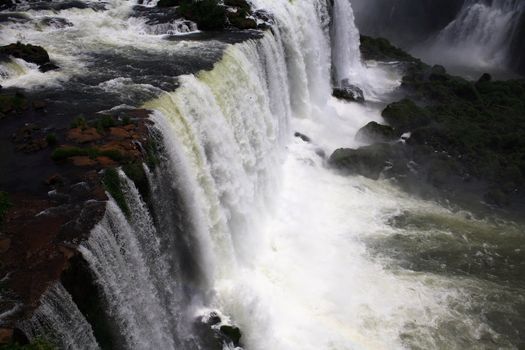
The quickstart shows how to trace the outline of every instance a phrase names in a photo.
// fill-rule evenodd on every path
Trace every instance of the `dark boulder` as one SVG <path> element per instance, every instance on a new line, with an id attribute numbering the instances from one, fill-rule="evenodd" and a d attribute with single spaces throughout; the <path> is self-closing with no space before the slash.
<path id="1" fill-rule="evenodd" d="M 401 133 L 407 132 L 420 127 L 428 125 L 431 121 L 426 111 L 418 106 L 412 101 L 408 99 L 404 99 L 402 100 L 391 104 L 386 107 L 382 113 L 383 118 L 397 131 Z"/>
<path id="2" fill-rule="evenodd" d="M 235 12 L 226 11 L 226 15 L 230 25 L 236 28 L 241 29 L 257 29 L 257 22 L 253 18 L 247 17 L 248 13 L 243 9 L 239 9 Z"/>
<path id="3" fill-rule="evenodd" d="M 22 59 L 28 62 L 33 63 L 40 65 L 50 62 L 49 56 L 46 50 L 42 47 L 29 44 L 23 44 L 19 42 L 0 47 L 0 53 L 13 56 L 14 57 Z"/>
<path id="4" fill-rule="evenodd" d="M 492 81 L 492 77 L 489 73 L 485 73 L 478 79 L 477 83 L 483 83 L 490 82 Z"/>
<path id="5" fill-rule="evenodd" d="M 182 0 L 159 0 L 157 4 L 157 7 L 168 7 L 179 6 L 186 1 Z"/>
<path id="6" fill-rule="evenodd" d="M 401 133 L 395 130 L 391 126 L 382 125 L 376 122 L 371 122 L 359 130 L 356 136 L 356 140 L 362 142 L 391 142 L 400 139 Z"/>
<path id="7" fill-rule="evenodd" d="M 338 149 L 329 157 L 329 164 L 335 168 L 347 174 L 360 175 L 377 180 L 385 169 L 390 168 L 401 163 L 403 166 L 406 162 L 401 146 L 380 143 L 364 147 L 357 149 Z"/>
<path id="8" fill-rule="evenodd" d="M 234 326 L 226 325 L 221 325 L 220 330 L 221 334 L 225 337 L 227 342 L 229 343 L 231 342 L 236 347 L 240 345 L 240 343 L 241 333 L 239 328 Z"/>
<path id="9" fill-rule="evenodd" d="M 232 7 L 235 7 L 246 10 L 247 12 L 251 8 L 249 4 L 246 0 L 224 0 L 224 5 Z"/>
<path id="10" fill-rule="evenodd" d="M 180 5 L 177 9 L 177 14 L 196 23 L 199 29 L 204 30 L 221 30 L 225 28 L 226 22 L 226 8 L 218 4 L 217 0 L 204 0 L 195 2 L 188 0 L 181 0 Z"/>
<path id="11" fill-rule="evenodd" d="M 297 132 L 295 132 L 294 137 L 295 137 L 299 138 L 305 142 L 310 143 L 308 142 L 312 142 L 311 141 L 310 137 L 307 136 L 301 133 Z"/>
<path id="12" fill-rule="evenodd" d="M 332 95 L 336 98 L 348 101 L 353 102 L 363 103 L 365 100 L 363 90 L 358 87 L 354 85 L 347 83 L 343 83 L 340 87 L 334 88 Z"/>

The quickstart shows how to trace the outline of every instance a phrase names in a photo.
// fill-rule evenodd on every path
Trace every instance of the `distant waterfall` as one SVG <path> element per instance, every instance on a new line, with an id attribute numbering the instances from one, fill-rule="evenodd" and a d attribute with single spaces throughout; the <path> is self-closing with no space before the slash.
<path id="1" fill-rule="evenodd" d="M 436 38 L 433 51 L 438 55 L 444 54 L 447 61 L 459 61 L 462 65 L 468 63 L 481 66 L 490 66 L 505 65 L 509 58 L 509 49 L 514 35 L 525 7 L 525 2 L 518 0 L 467 0 L 455 19 L 440 32 Z"/>
<path id="2" fill-rule="evenodd" d="M 53 336 L 53 342 L 57 344 L 61 349 L 70 350 L 97 350 L 99 347 L 94 337 L 91 327 L 77 307 L 69 294 L 59 282 L 47 290 L 41 300 L 40 304 L 30 320 L 22 322 L 19 326 L 30 339 L 40 336 Z"/>

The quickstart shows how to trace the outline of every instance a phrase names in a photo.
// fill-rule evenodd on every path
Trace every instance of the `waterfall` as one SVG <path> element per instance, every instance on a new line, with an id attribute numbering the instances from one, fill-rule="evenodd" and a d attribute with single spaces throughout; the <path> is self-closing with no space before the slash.
<path id="1" fill-rule="evenodd" d="M 454 20 L 439 33 L 433 44 L 433 50 L 429 56 L 434 54 L 448 62 L 455 62 L 460 65 L 469 66 L 476 65 L 482 67 L 491 67 L 506 66 L 509 62 L 510 46 L 525 7 L 525 2 L 518 0 L 495 0 L 491 1 L 481 0 L 467 0 Z"/>
<path id="2" fill-rule="evenodd" d="M 62 349 L 73 350 L 93 350 L 100 349 L 94 337 L 91 327 L 77 307 L 69 294 L 60 283 L 56 283 L 54 286 L 50 287 L 40 300 L 40 305 L 34 313 L 30 320 L 21 322 L 19 326 L 30 340 L 39 336 L 54 337 L 50 339 Z"/>
<path id="3" fill-rule="evenodd" d="M 92 231 L 89 238 L 79 249 L 85 259 L 89 264 L 103 293 L 104 299 L 109 309 L 109 313 L 125 343 L 127 348 L 134 349 L 175 349 L 185 339 L 183 304 L 181 288 L 177 283 L 177 268 L 169 264 L 170 260 L 166 255 L 172 252 L 162 250 L 160 237 L 147 208 L 134 184 L 120 170 L 119 174 L 127 204 L 130 209 L 130 218 L 126 217 L 113 199 L 109 200 L 104 218 Z"/>
<path id="4" fill-rule="evenodd" d="M 335 83 L 337 84 L 346 79 L 352 81 L 353 76 L 362 69 L 361 64 L 361 56 L 359 47 L 360 41 L 359 32 L 355 25 L 355 20 L 350 0 L 335 0 L 333 11 L 333 44 L 332 42 L 333 67 Z"/>

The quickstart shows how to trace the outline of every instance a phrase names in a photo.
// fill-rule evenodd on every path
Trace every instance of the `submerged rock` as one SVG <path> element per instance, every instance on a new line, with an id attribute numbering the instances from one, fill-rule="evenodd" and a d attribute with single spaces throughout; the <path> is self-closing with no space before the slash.
<path id="1" fill-rule="evenodd" d="M 400 139 L 401 133 L 395 130 L 391 126 L 382 125 L 376 122 L 371 122 L 359 130 L 356 136 L 356 140 L 362 142 L 391 142 Z"/>

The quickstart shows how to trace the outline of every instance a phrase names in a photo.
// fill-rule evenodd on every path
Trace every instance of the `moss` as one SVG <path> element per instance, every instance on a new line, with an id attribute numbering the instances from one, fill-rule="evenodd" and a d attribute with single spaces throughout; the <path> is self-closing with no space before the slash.
<path id="1" fill-rule="evenodd" d="M 84 116 L 80 115 L 73 120 L 70 126 L 71 128 L 75 128 L 86 129 L 88 126 L 88 124 Z"/>
<path id="2" fill-rule="evenodd" d="M 430 121 L 426 110 L 417 106 L 414 102 L 409 99 L 405 99 L 388 105 L 382 113 L 383 118 L 396 130 L 402 133 L 415 129 L 415 128 L 427 125 Z"/>
<path id="3" fill-rule="evenodd" d="M 117 204 L 127 217 L 130 215 L 130 210 L 125 198 L 124 192 L 122 191 L 121 180 L 117 170 L 113 168 L 105 170 L 103 178 L 103 183 L 105 188 L 109 194 L 113 197 Z"/>
<path id="4" fill-rule="evenodd" d="M 51 133 L 46 136 L 46 141 L 48 145 L 53 147 L 57 145 L 58 141 L 57 142 L 57 137 L 55 133 Z"/>
<path id="5" fill-rule="evenodd" d="M 421 62 L 409 54 L 398 48 L 392 45 L 387 39 L 381 38 L 374 38 L 367 36 L 361 35 L 360 40 L 360 49 L 364 59 L 367 60 L 391 61 Z"/>
<path id="6" fill-rule="evenodd" d="M 99 133 L 102 133 L 108 129 L 112 127 L 113 127 L 117 126 L 117 122 L 113 117 L 108 115 L 104 115 L 104 116 L 98 118 L 90 124 L 96 128 Z"/>
<path id="7" fill-rule="evenodd" d="M 146 174 L 142 163 L 136 162 L 138 163 L 133 163 L 127 164 L 123 166 L 123 170 L 129 179 L 133 181 L 142 197 L 148 202 L 150 195 L 150 189 L 148 179 Z"/>
<path id="8" fill-rule="evenodd" d="M 123 154 L 117 150 L 106 150 L 102 151 L 95 148 L 89 147 L 83 148 L 71 146 L 67 146 L 65 147 L 61 147 L 54 150 L 51 156 L 53 160 L 58 161 L 66 159 L 71 157 L 78 156 L 87 156 L 91 158 L 95 158 L 101 156 L 105 156 L 113 160 L 118 161 L 122 161 L 124 158 Z"/>
<path id="9" fill-rule="evenodd" d="M 6 192 L 0 192 L 0 226 L 3 225 L 6 216 L 8 211 L 12 206 L 9 196 Z"/>
<path id="10" fill-rule="evenodd" d="M 24 345 L 20 345 L 16 343 L 4 345 L 0 346 L 0 350 L 55 350 L 58 348 L 49 341 L 42 337 L 38 337 L 34 339 L 28 344 Z"/>

